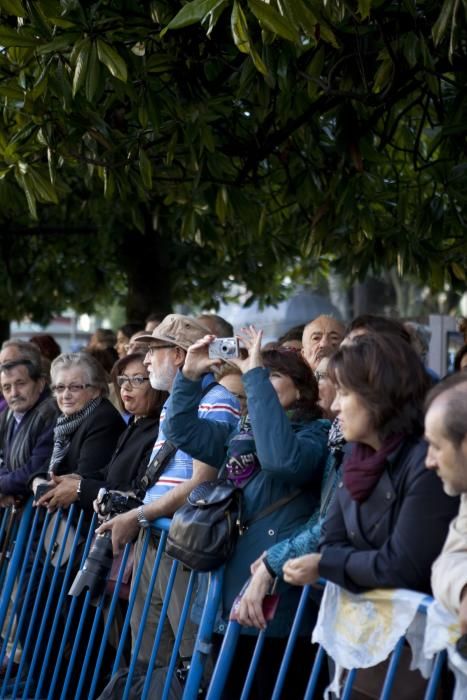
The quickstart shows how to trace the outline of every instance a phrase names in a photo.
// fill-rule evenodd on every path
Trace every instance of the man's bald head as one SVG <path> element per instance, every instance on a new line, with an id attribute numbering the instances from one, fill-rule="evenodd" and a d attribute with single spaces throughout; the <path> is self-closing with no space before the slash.
<path id="1" fill-rule="evenodd" d="M 340 344 L 344 336 L 345 328 L 341 322 L 329 316 L 321 315 L 306 325 L 303 332 L 302 345 L 302 355 L 313 371 L 315 371 L 320 361 L 324 357 L 328 357 L 336 351 Z"/>
<path id="2" fill-rule="evenodd" d="M 428 395 L 426 404 L 427 408 L 425 419 L 425 436 L 428 443 L 428 451 L 426 459 L 427 468 L 434 469 L 442 480 L 444 490 L 450 495 L 456 495 L 467 492 L 467 377 L 460 377 L 456 375 L 437 385 Z"/>

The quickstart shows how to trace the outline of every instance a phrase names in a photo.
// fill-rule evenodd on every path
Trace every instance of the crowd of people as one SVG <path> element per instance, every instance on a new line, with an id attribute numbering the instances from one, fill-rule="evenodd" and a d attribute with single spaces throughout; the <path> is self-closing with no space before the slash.
<path id="1" fill-rule="evenodd" d="M 303 584 L 315 585 L 292 660 L 287 698 L 303 696 L 312 657 L 310 634 L 319 611 L 322 578 L 357 593 L 374 588 L 405 588 L 433 594 L 460 619 L 461 632 L 467 633 L 467 500 L 467 471 L 467 344 L 456 354 L 454 375 L 440 379 L 426 364 L 428 342 L 425 328 L 370 314 L 356 318 L 346 328 L 339 320 L 323 315 L 265 345 L 261 331 L 250 325 L 239 333 L 240 351 L 227 358 L 211 358 L 209 348 L 215 339 L 235 336 L 231 324 L 213 313 L 195 317 L 173 314 L 150 317 L 145 325 L 127 323 L 114 332 L 100 328 L 81 352 L 63 354 L 51 336 L 5 341 L 0 352 L 0 506 L 20 506 L 32 494 L 36 507 L 50 513 L 77 504 L 90 521 L 103 489 L 140 498 L 135 507 L 102 522 L 95 533 L 111 538 L 115 558 L 128 543 L 134 543 L 134 568 L 145 558 L 131 622 L 132 645 L 140 633 L 139 625 L 156 557 L 157 537 L 147 549 L 142 545 L 152 520 L 174 515 L 197 485 L 224 477 L 241 490 L 245 527 L 225 568 L 222 598 L 214 629 L 213 661 L 218 654 L 233 605 L 243 629 L 224 697 L 239 698 L 258 630 L 266 630 L 265 653 L 254 680 L 254 698 L 270 698 Z M 163 553 L 138 654 L 140 663 L 149 662 L 173 560 Z M 178 568 L 157 664 L 167 667 L 188 583 L 189 571 Z M 189 621 L 185 626 L 179 652 L 181 664 L 191 658 L 207 587 L 206 575 L 200 575 Z M 264 603 L 273 589 L 280 597 L 272 616 Z"/>

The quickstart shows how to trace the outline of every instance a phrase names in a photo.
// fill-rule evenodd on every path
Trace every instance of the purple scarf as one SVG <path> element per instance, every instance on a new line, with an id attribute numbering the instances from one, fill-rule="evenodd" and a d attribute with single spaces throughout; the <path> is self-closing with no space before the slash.
<path id="1" fill-rule="evenodd" d="M 378 451 L 367 445 L 360 443 L 356 443 L 349 458 L 344 465 L 343 482 L 351 495 L 352 499 L 360 503 L 364 502 L 370 495 L 385 470 L 387 457 L 396 449 L 403 440 L 404 436 L 400 434 L 393 435 L 385 440 Z"/>

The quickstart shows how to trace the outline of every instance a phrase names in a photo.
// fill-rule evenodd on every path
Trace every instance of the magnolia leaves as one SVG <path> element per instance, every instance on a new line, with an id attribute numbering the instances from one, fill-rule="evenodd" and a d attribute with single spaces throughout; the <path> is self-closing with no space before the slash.
<path id="1" fill-rule="evenodd" d="M 262 36 L 262 44 L 268 43 L 276 37 L 290 42 L 298 46 L 312 39 L 316 41 L 320 38 L 336 46 L 337 42 L 333 32 L 320 15 L 319 3 L 310 3 L 303 0 L 284 0 L 280 3 L 252 0 L 227 2 L 227 0 L 193 0 L 184 5 L 161 33 L 161 37 L 169 30 L 181 29 L 197 23 L 207 26 L 207 34 L 209 35 L 225 10 L 230 6 L 230 25 L 233 41 L 240 52 L 248 54 L 257 70 L 264 75 L 268 76 L 268 70 L 258 47 L 257 34 L 257 24 L 261 28 Z M 317 5 L 317 10 L 313 12 L 313 5 Z M 370 0 L 365 3 L 369 8 Z"/>
<path id="2" fill-rule="evenodd" d="M 99 83 L 102 79 L 102 75 L 100 71 L 100 64 L 104 65 L 108 70 L 112 76 L 123 82 L 127 82 L 127 67 L 125 62 L 115 48 L 100 38 L 96 40 L 88 38 L 80 40 L 76 43 L 72 51 L 71 60 L 74 64 L 73 89 L 73 96 L 84 87 L 86 98 L 91 102 L 99 87 Z"/>

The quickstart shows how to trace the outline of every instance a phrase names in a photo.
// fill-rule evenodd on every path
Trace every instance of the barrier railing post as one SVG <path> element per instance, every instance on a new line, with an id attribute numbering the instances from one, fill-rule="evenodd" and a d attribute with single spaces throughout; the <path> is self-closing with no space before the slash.
<path id="1" fill-rule="evenodd" d="M 311 673 L 305 693 L 303 700 L 312 700 L 314 697 L 314 692 L 315 692 L 322 666 L 327 656 L 324 649 L 321 645 L 319 648 L 313 664 Z"/>
<path id="2" fill-rule="evenodd" d="M 293 624 L 290 632 L 288 641 L 279 671 L 271 700 L 280 700 L 282 690 L 286 677 L 293 652 L 295 643 L 298 635 L 302 618 L 305 611 L 309 604 L 309 596 L 310 586 L 304 586 L 294 618 Z"/>
<path id="3" fill-rule="evenodd" d="M 223 567 L 209 574 L 209 582 L 208 589 L 198 632 L 195 643 L 194 653 L 192 659 L 184 690 L 183 700 L 191 700 L 197 697 L 198 691 L 201 684 L 206 661 L 212 650 L 212 636 L 217 613 L 221 599 L 224 573 Z"/>
<path id="4" fill-rule="evenodd" d="M 63 580 L 50 631 L 48 637 L 47 647 L 43 659 L 41 670 L 37 684 L 35 696 L 35 700 L 40 700 L 43 686 L 45 681 L 47 670 L 48 662 L 51 655 L 54 642 L 59 623 L 62 618 L 62 613 L 67 594 L 69 581 L 75 561 L 76 552 L 83 525 L 84 514 L 81 510 L 78 522 L 76 526 L 76 533 L 73 541 L 64 575 Z M 66 539 L 69 527 L 71 524 L 71 513 L 69 513 L 67 520 L 65 535 L 60 549 L 58 563 L 61 564 L 66 545 Z"/>
<path id="5" fill-rule="evenodd" d="M 240 635 L 241 627 L 239 623 L 235 621 L 230 621 L 227 628 L 216 665 L 212 676 L 208 691 L 206 696 L 206 700 L 221 700 L 227 677 L 228 670 L 229 670 L 234 656 L 237 643 Z"/>
<path id="6" fill-rule="evenodd" d="M 19 527 L 16 536 L 16 541 L 12 553 L 2 592 L 0 604 L 0 629 L 2 629 L 7 613 L 11 597 L 17 574 L 23 561 L 24 551 L 28 541 L 30 533 L 30 524 L 33 511 L 31 497 L 26 504 L 22 513 Z"/>
<path id="7" fill-rule="evenodd" d="M 405 643 L 405 637 L 401 637 L 398 642 L 391 655 L 388 667 L 380 697 L 380 700 L 390 700 L 391 695 L 396 675 L 399 665 L 403 648 Z"/>
<path id="8" fill-rule="evenodd" d="M 58 682 L 61 664 L 64 656 L 73 618 L 74 613 L 78 604 L 78 598 L 74 597 L 68 609 L 67 616 L 59 650 L 58 652 L 54 671 L 47 695 L 48 700 L 52 700 L 55 696 L 55 688 Z M 93 518 L 87 534 L 84 550 L 81 558 L 80 567 L 82 567 L 85 561 L 90 549 L 93 536 L 93 523 L 95 523 L 95 519 Z M 65 682 L 67 683 L 68 671 L 65 678 Z"/>
<path id="9" fill-rule="evenodd" d="M 425 694 L 424 700 L 433 700 L 437 697 L 443 668 L 445 666 L 447 659 L 447 653 L 445 649 L 436 655 L 435 661 Z"/>
<path id="10" fill-rule="evenodd" d="M 144 632 L 144 625 L 147 618 L 151 602 L 151 598 L 157 576 L 159 569 L 160 563 L 165 546 L 165 542 L 167 537 L 167 533 L 163 531 L 161 535 L 157 550 L 156 557 L 152 573 L 150 579 L 142 614 L 142 618 L 140 622 L 140 628 L 132 650 L 132 658 L 130 664 L 126 683 L 122 700 L 128 700 L 132 681 Z M 152 669 L 148 669 L 149 673 L 152 673 Z M 148 531 L 147 536 L 151 535 Z"/>
<path id="11" fill-rule="evenodd" d="M 143 569 L 144 561 L 149 545 L 150 531 L 146 533 L 141 552 L 141 556 L 135 572 L 133 578 L 127 612 L 120 637 L 120 641 L 117 650 L 112 670 L 111 672 L 112 676 L 118 671 L 126 640 L 126 638 L 130 624 L 131 615 L 133 611 L 135 601 L 138 591 Z"/>
<path id="12" fill-rule="evenodd" d="M 102 638 L 94 669 L 94 671 L 89 691 L 89 698 L 93 698 L 99 681 L 99 673 L 103 662 L 106 645 L 115 614 L 119 598 L 119 593 L 130 550 L 131 545 L 127 544 L 124 551 L 120 568 L 115 585 Z"/>

